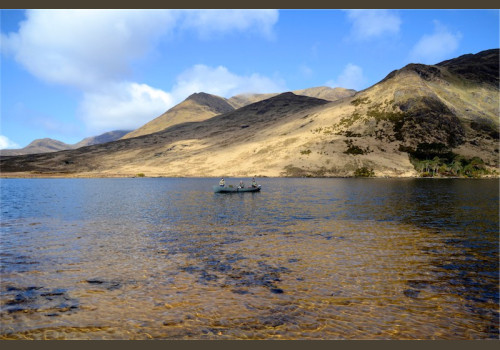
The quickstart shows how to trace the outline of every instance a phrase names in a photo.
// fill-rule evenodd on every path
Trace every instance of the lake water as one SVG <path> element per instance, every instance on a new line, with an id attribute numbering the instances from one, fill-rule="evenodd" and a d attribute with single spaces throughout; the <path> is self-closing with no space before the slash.
<path id="1" fill-rule="evenodd" d="M 420 179 L 258 179 L 263 187 L 261 193 L 213 194 L 212 187 L 219 179 L 130 178 L 126 179 L 1 179 L 1 281 L 0 338 L 5 339 L 481 339 L 499 338 L 499 217 L 499 180 Z M 237 183 L 240 179 L 227 179 L 227 183 Z"/>

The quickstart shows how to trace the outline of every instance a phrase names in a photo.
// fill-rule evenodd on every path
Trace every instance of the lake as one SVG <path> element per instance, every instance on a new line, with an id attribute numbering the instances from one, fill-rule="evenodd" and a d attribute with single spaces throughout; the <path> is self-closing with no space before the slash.
<path id="1" fill-rule="evenodd" d="M 1 280 L 0 339 L 499 339 L 499 180 L 429 179 L 301 179 L 261 178 L 262 191 L 255 193 L 213 194 L 212 187 L 219 179 L 126 178 L 122 179 L 1 179 Z M 240 179 L 226 179 L 226 183 L 237 184 Z"/>

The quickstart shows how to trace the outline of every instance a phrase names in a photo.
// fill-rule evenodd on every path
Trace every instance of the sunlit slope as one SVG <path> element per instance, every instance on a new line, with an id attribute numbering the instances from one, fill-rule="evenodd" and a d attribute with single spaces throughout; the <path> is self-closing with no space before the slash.
<path id="1" fill-rule="evenodd" d="M 236 109 L 279 95 L 279 93 L 259 94 L 245 94 L 237 95 L 227 99 L 214 95 L 203 93 L 194 93 L 185 100 L 153 120 L 122 137 L 125 139 L 150 134 L 164 130 L 174 125 L 186 122 L 203 121 L 218 115 L 230 112 Z M 294 91 L 295 94 L 300 95 L 319 98 L 330 101 L 334 101 L 343 98 L 351 96 L 355 94 L 355 90 L 341 88 L 319 87 L 312 88 Z"/>
<path id="2" fill-rule="evenodd" d="M 380 174 L 395 174 L 402 170 L 403 161 L 397 162 L 401 165 L 393 169 L 384 161 L 388 156 L 392 160 L 402 157 L 408 157 L 408 153 L 416 150 L 423 145 L 439 145 L 455 153 L 468 157 L 481 157 L 489 167 L 498 168 L 498 136 L 499 114 L 498 65 L 498 50 L 490 50 L 474 55 L 468 55 L 434 66 L 411 64 L 388 75 L 384 80 L 347 101 L 326 108 L 315 116 L 316 129 L 312 131 L 317 134 L 319 141 L 311 151 L 321 152 L 327 150 L 332 151 L 340 149 L 340 142 L 344 142 L 350 152 L 362 166 L 372 167 Z M 325 141 L 330 140 L 335 147 L 325 147 Z"/>
<path id="3" fill-rule="evenodd" d="M 352 89 L 347 89 L 339 87 L 333 88 L 322 86 L 321 87 L 307 88 L 309 89 L 294 90 L 293 93 L 297 95 L 301 95 L 323 99 L 330 101 L 335 101 L 344 98 L 353 96 L 357 91 Z"/>
<path id="4" fill-rule="evenodd" d="M 335 101 L 347 97 L 353 96 L 356 92 L 355 90 L 342 88 L 338 87 L 336 88 L 332 88 L 323 86 L 321 87 L 315 87 L 311 88 L 292 91 L 294 94 L 299 95 L 323 99 L 329 101 Z M 234 96 L 227 100 L 235 109 L 273 97 L 278 95 L 280 93 L 271 93 L 267 94 L 242 94 Z"/>
<path id="5" fill-rule="evenodd" d="M 134 175 L 138 173 L 154 176 L 351 176 L 361 168 L 373 169 L 375 176 L 417 176 L 418 174 L 410 160 L 410 154 L 424 145 L 436 145 L 467 157 L 480 157 L 490 169 L 498 169 L 498 115 L 499 111 L 498 70 L 498 50 L 490 50 L 432 66 L 411 64 L 390 74 L 379 83 L 355 95 L 332 102 L 316 98 L 286 93 L 202 121 L 178 124 L 156 133 L 76 150 L 29 157 L 17 157 L 2 161 L 2 171 L 62 172 L 79 175 Z"/>
<path id="6" fill-rule="evenodd" d="M 216 115 L 232 111 L 234 108 L 224 99 L 218 96 L 202 93 L 195 93 L 182 102 L 143 126 L 129 133 L 123 137 L 125 139 L 153 133 L 163 130 L 171 126 L 185 122 L 202 121 L 210 118 Z"/>
<path id="7" fill-rule="evenodd" d="M 3 156 L 8 156 L 30 154 L 50 152 L 54 152 L 62 150 L 71 149 L 72 145 L 67 144 L 60 141 L 49 138 L 44 138 L 42 139 L 37 139 L 31 142 L 30 144 L 23 148 L 17 149 L 8 149 L 0 150 L 0 154 Z"/>
<path id="8" fill-rule="evenodd" d="M 272 164 L 271 168 L 266 163 L 266 151 L 256 154 L 262 148 L 284 140 L 285 145 L 291 142 L 283 139 L 283 135 L 277 133 L 282 128 L 289 129 L 291 121 L 300 120 L 310 110 L 326 105 L 329 101 L 286 93 L 274 97 L 204 121 L 177 124 L 161 132 L 117 141 L 103 145 L 91 146 L 72 151 L 65 151 L 54 154 L 35 155 L 28 157 L 16 157 L 2 161 L 2 171 L 23 171 L 118 174 L 134 174 L 141 172 L 150 175 L 183 176 L 219 176 L 220 173 L 235 174 L 245 168 L 245 173 L 255 171 L 262 173 L 265 169 L 274 169 L 276 165 Z"/>

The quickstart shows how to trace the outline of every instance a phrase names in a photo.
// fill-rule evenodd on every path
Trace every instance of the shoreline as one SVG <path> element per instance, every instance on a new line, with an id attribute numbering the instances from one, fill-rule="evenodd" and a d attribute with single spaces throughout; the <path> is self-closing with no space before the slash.
<path id="1" fill-rule="evenodd" d="M 38 173 L 16 172 L 9 173 L 0 173 L 0 179 L 27 179 L 48 178 L 52 179 L 57 178 L 63 179 L 78 178 L 103 178 L 190 178 L 194 179 L 199 178 L 218 178 L 218 176 L 163 176 L 165 175 L 138 176 L 138 174 L 94 173 L 55 173 Z M 490 175 L 478 177 L 449 177 L 439 176 L 433 177 L 411 176 L 373 176 L 369 177 L 343 176 L 305 176 L 301 177 L 287 176 L 261 176 L 257 175 L 256 178 L 305 178 L 318 179 L 322 178 L 341 179 L 466 179 L 470 180 L 487 179 L 500 179 L 500 175 Z M 229 175 L 231 176 L 226 175 L 227 178 L 246 178 L 249 176 Z"/>

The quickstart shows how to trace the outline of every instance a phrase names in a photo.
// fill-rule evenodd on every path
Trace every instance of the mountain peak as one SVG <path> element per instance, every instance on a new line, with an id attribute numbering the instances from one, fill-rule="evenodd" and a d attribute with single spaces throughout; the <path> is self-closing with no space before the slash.
<path id="1" fill-rule="evenodd" d="M 221 98 L 218 96 L 203 92 L 195 92 L 187 97 L 185 100 L 200 100 L 212 98 Z"/>
<path id="2" fill-rule="evenodd" d="M 202 121 L 217 115 L 224 114 L 235 110 L 224 98 L 214 95 L 202 92 L 198 92 L 190 95 L 182 102 L 171 108 L 161 115 L 137 129 L 123 136 L 123 139 L 131 138 L 150 134 L 161 131 L 173 125 L 188 122 Z"/>
<path id="3" fill-rule="evenodd" d="M 218 116 L 208 106 L 226 99 L 203 93 L 195 94 L 150 123 L 141 136 L 131 140 L 123 140 L 56 154 L 25 157 L 0 157 L 1 173 L 18 172 L 56 173 L 82 175 L 114 174 L 128 176 L 140 171 L 152 176 L 224 176 L 245 177 L 257 174 L 261 176 L 354 176 L 363 168 L 372 169 L 376 176 L 406 176 L 496 174 L 500 171 L 498 155 L 498 87 L 483 81 L 472 81 L 483 74 L 490 78 L 498 65 L 498 49 L 470 56 L 466 55 L 434 65 L 410 64 L 390 74 L 385 80 L 352 96 L 333 102 L 301 94 L 296 91 L 278 94 Z M 310 93 L 330 90 L 319 87 L 305 92 Z M 473 165 L 479 173 L 468 172 Z"/>
<path id="4" fill-rule="evenodd" d="M 206 106 L 211 110 L 217 114 L 221 114 L 229 112 L 235 109 L 227 102 L 227 100 L 221 97 L 214 95 L 202 92 L 197 92 L 199 93 L 194 93 L 187 97 L 183 102 L 191 101 L 199 105 Z"/>
<path id="5" fill-rule="evenodd" d="M 113 131 L 107 132 L 97 136 L 91 137 L 86 138 L 74 145 L 74 148 L 77 148 L 87 146 L 109 142 L 111 142 L 119 139 L 125 135 L 131 132 L 131 130 L 115 130 Z"/>
<path id="6" fill-rule="evenodd" d="M 36 139 L 31 142 L 27 147 L 44 147 L 51 148 L 64 147 L 68 145 L 60 141 L 49 138 L 43 138 L 41 139 Z"/>
<path id="7" fill-rule="evenodd" d="M 319 102 L 324 103 L 331 102 L 324 99 L 310 96 L 297 94 L 293 92 L 286 92 L 279 94 L 261 102 L 270 101 L 287 101 L 304 102 L 308 103 L 309 102 Z"/>
<path id="8" fill-rule="evenodd" d="M 445 67 L 450 72 L 465 79 L 478 83 L 485 83 L 498 87 L 499 81 L 499 57 L 500 49 L 490 49 L 474 54 L 466 54 L 453 59 L 446 60 L 435 65 L 439 67 Z"/>
<path id="9" fill-rule="evenodd" d="M 271 110 L 277 109 L 282 110 L 294 109 L 298 108 L 300 109 L 328 103 L 329 101 L 322 99 L 301 95 L 297 95 L 292 92 L 285 92 L 261 101 L 259 101 L 241 108 L 243 110 L 247 110 L 256 111 L 256 114 L 264 114 Z"/>
<path id="10" fill-rule="evenodd" d="M 299 95 L 297 95 L 292 92 L 285 92 L 283 93 L 282 93 L 274 97 L 272 97 L 272 99 L 287 98 L 292 98 L 297 96 Z"/>
<path id="11" fill-rule="evenodd" d="M 88 137 L 75 144 L 67 144 L 61 141 L 49 138 L 35 139 L 26 147 L 19 149 L 11 149 L 1 150 L 1 155 L 8 156 L 31 154 L 52 152 L 75 149 L 86 146 L 100 144 L 115 141 L 130 131 L 115 130 L 115 131 L 108 132 L 94 137 Z"/>
<path id="12" fill-rule="evenodd" d="M 428 65 L 415 63 L 411 63 L 400 69 L 392 71 L 379 83 L 386 81 L 400 74 L 415 73 L 419 75 L 422 79 L 429 81 L 437 79 L 446 79 L 451 75 L 473 83 L 489 84 L 498 87 L 499 81 L 499 49 L 493 49 L 480 52 L 476 54 L 466 54 L 453 59 L 448 60 L 432 65 Z"/>

